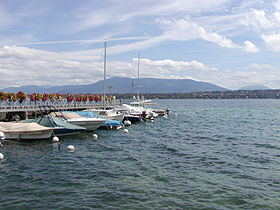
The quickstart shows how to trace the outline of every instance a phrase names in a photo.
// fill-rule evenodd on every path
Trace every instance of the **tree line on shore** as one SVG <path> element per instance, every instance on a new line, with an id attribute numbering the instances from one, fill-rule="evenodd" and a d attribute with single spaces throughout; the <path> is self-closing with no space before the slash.
<path id="1" fill-rule="evenodd" d="M 238 90 L 234 91 L 212 91 L 198 92 L 176 93 L 159 93 L 161 94 L 154 93 L 144 94 L 146 98 L 153 99 L 280 99 L 280 90 Z M 118 99 L 119 98 L 126 99 L 132 98 L 132 94 L 113 94 L 116 95 Z"/>

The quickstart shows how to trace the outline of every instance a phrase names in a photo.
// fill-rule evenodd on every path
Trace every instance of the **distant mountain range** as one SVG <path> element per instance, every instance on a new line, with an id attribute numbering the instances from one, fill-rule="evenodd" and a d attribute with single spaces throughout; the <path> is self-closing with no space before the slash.
<path id="1" fill-rule="evenodd" d="M 189 79 L 163 79 L 145 78 L 135 79 L 119 77 L 114 77 L 106 80 L 107 93 L 117 93 L 121 94 L 126 93 L 137 93 L 137 87 L 139 87 L 139 93 L 179 93 L 192 92 L 215 91 L 227 91 L 228 89 L 212 84 L 204 82 L 201 82 Z M 59 93 L 64 94 L 71 93 L 75 94 L 84 93 L 103 93 L 103 81 L 99 81 L 93 84 L 83 85 L 74 85 L 52 86 L 35 86 L 33 85 L 29 86 L 13 87 L 2 89 L 0 91 L 7 92 L 15 92 L 22 91 L 29 94 L 34 92 L 39 93 Z"/>
<path id="2" fill-rule="evenodd" d="M 239 89 L 241 90 L 270 90 L 270 88 L 266 86 L 262 85 L 249 85 L 251 86 L 246 86 Z"/>

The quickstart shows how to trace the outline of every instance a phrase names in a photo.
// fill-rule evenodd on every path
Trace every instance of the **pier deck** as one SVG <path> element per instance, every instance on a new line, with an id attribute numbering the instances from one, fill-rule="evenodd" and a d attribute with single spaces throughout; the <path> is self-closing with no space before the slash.
<path id="1" fill-rule="evenodd" d="M 65 100 L 60 100 L 62 101 L 56 101 L 52 102 L 48 101 L 47 103 L 41 102 L 26 102 L 21 104 L 17 102 L 5 102 L 0 103 L 0 120 L 1 120 L 5 119 L 7 115 L 12 115 L 21 113 L 21 119 L 25 118 L 26 119 L 30 113 L 41 113 L 39 112 L 48 113 L 54 111 L 60 111 L 81 110 L 90 109 L 103 108 L 104 106 L 103 101 L 97 102 L 72 102 L 70 103 Z M 105 103 L 105 107 L 112 107 L 116 106 L 120 104 L 120 101 L 116 100 L 112 101 L 106 101 Z"/>

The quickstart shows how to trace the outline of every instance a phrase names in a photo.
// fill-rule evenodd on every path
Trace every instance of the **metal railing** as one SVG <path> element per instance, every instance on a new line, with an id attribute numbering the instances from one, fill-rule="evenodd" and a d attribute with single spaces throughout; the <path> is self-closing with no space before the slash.
<path id="1" fill-rule="evenodd" d="M 60 100 L 58 101 L 54 101 L 48 100 L 44 102 L 42 101 L 31 101 L 28 99 L 21 103 L 19 103 L 19 101 L 14 102 L 8 101 L 0 101 L 0 112 L 6 112 L 27 111 L 38 111 L 43 109 L 41 108 L 49 109 L 47 108 L 52 108 L 58 110 L 80 109 L 101 108 L 105 107 L 103 101 L 97 101 L 99 102 L 91 101 L 75 101 L 69 102 L 65 99 Z M 116 99 L 117 100 L 105 101 L 105 105 L 106 107 L 110 107 L 115 106 L 120 104 L 120 101 Z"/>

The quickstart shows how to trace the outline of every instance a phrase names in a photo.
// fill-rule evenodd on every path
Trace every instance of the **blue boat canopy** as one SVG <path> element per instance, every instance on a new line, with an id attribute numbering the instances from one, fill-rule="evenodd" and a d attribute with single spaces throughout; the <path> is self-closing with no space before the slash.
<path id="1" fill-rule="evenodd" d="M 89 111 L 65 111 L 62 113 L 75 113 L 81 116 L 82 117 L 89 117 L 93 118 L 91 117 L 103 119 L 107 120 L 100 126 L 108 127 L 108 128 L 112 127 L 116 127 L 123 126 L 123 123 L 119 121 L 115 120 L 112 120 L 101 116 L 94 113 L 95 112 Z"/>

